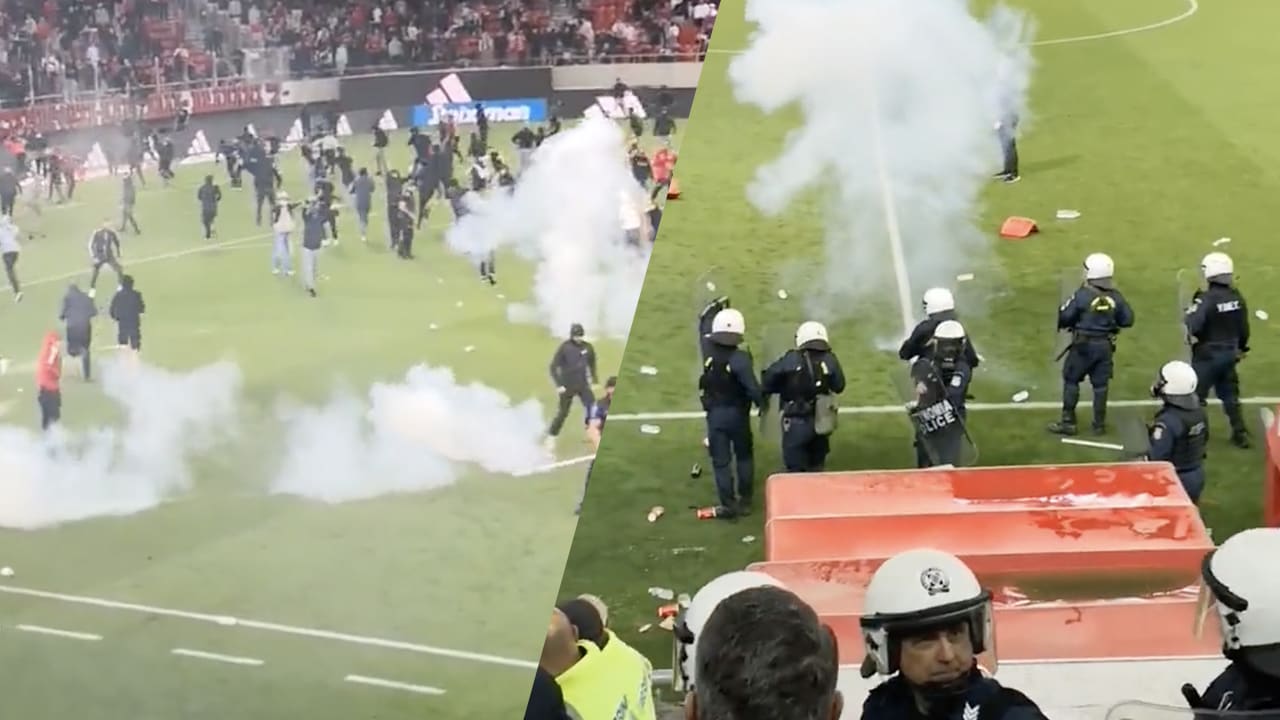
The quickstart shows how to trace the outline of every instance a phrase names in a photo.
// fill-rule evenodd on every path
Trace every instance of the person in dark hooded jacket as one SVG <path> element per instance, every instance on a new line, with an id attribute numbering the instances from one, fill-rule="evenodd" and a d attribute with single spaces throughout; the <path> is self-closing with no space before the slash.
<path id="1" fill-rule="evenodd" d="M 109 315 L 118 325 L 117 341 L 119 346 L 131 348 L 135 353 L 141 350 L 141 320 L 146 308 L 142 294 L 135 289 L 135 281 L 132 275 L 124 275 L 121 280 L 121 287 L 113 297 L 109 307 Z"/>
<path id="2" fill-rule="evenodd" d="M 92 298 L 82 291 L 76 284 L 72 283 L 64 297 L 60 317 L 66 327 L 65 336 L 68 356 L 81 359 L 82 375 L 85 380 L 91 380 L 92 321 L 98 314 L 98 310 Z"/>

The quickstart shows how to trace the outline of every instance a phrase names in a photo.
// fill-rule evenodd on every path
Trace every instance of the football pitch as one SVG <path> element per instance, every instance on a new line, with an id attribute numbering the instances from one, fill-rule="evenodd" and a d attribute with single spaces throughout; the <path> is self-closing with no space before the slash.
<path id="1" fill-rule="evenodd" d="M 1117 284 L 1137 310 L 1137 326 L 1121 336 L 1111 394 L 1111 444 L 1120 442 L 1118 427 L 1151 417 L 1148 390 L 1161 363 L 1183 356 L 1178 271 L 1198 270 L 1200 258 L 1217 247 L 1235 258 L 1238 282 L 1252 308 L 1273 313 L 1280 303 L 1270 207 L 1280 187 L 1280 144 L 1270 126 L 1277 108 L 1271 97 L 1238 89 L 1259 84 L 1280 56 L 1267 27 L 1280 19 L 1280 7 L 1254 3 L 1135 0 L 1131 2 L 1018 0 L 1038 21 L 1030 102 L 1033 122 L 1019 142 L 1023 181 L 1013 185 L 991 183 L 976 213 L 1000 263 L 961 269 L 953 286 L 960 315 L 984 360 L 974 379 L 969 424 L 984 466 L 1117 461 L 1113 451 L 1064 445 L 1043 428 L 1057 418 L 1061 384 L 1053 328 L 1064 272 L 1077 282 L 1083 257 L 1099 250 L 1116 258 Z M 723 2 L 678 169 L 685 196 L 667 212 L 627 347 L 616 401 L 567 565 L 561 594 L 592 592 L 609 602 L 614 629 L 663 667 L 670 667 L 670 633 L 659 629 L 653 587 L 691 594 L 713 577 L 762 559 L 763 512 L 737 522 L 698 520 L 690 507 L 715 504 L 697 397 L 696 307 L 712 294 L 727 294 L 744 314 L 757 372 L 783 351 L 805 314 L 799 301 L 823 256 L 824 208 L 816 191 L 774 219 L 762 216 L 746 201 L 746 189 L 759 167 L 775 159 L 801 116 L 795 107 L 767 116 L 734 100 L 728 65 L 750 40 L 742 2 Z M 840 400 L 847 410 L 834 437 L 827 470 L 915 467 L 911 429 L 892 379 L 904 371 L 896 355 L 903 310 L 893 293 L 827 324 L 851 384 Z M 1213 430 L 1202 513 L 1217 540 L 1259 523 L 1264 459 L 1257 440 L 1259 409 L 1280 397 L 1280 351 L 1275 323 L 1253 318 L 1252 352 L 1239 369 L 1256 448 L 1233 449 L 1220 408 L 1209 408 Z M 756 435 L 756 498 L 766 477 L 782 468 L 776 429 Z M 996 233 L 1006 216 L 1037 219 L 1041 232 L 1021 242 L 1002 242 Z M 1090 393 L 1085 387 L 1079 413 L 1087 429 Z M 921 287 L 913 287 L 910 310 L 918 319 Z M 1058 209 L 1078 209 L 1079 219 L 1056 220 Z M 645 517 L 654 505 L 668 512 L 654 524 Z M 695 462 L 704 468 L 700 479 L 690 477 Z M 1011 399 L 1025 390 L 1030 401 L 1020 404 Z"/>
<path id="2" fill-rule="evenodd" d="M 451 212 L 436 200 L 428 231 L 417 233 L 414 262 L 399 261 L 387 248 L 377 208 L 365 246 L 349 213 L 340 218 L 341 243 L 321 252 L 319 298 L 308 298 L 295 278 L 271 275 L 268 228 L 255 225 L 250 208 L 252 189 L 231 190 L 221 166 L 179 166 L 171 189 L 150 172 L 135 211 L 143 234 L 122 234 L 123 263 L 148 301 L 143 330 L 143 362 L 178 372 L 230 360 L 242 373 L 241 404 L 235 435 L 191 460 L 194 487 L 156 508 L 131 516 L 91 519 L 33 531 L 0 530 L 0 564 L 16 572 L 0 580 L 0 649 L 6 714 L 34 718 L 445 718 L 514 716 L 524 705 L 545 624 L 575 524 L 574 508 L 591 451 L 579 431 L 583 411 L 575 407 L 557 448 L 558 462 L 522 478 L 467 468 L 457 482 L 434 490 L 331 505 L 268 494 L 265 489 L 281 461 L 281 430 L 273 411 L 282 397 L 319 406 L 340 386 L 365 399 L 370 384 L 400 382 L 414 365 L 451 368 L 460 383 L 483 382 L 519 403 L 534 397 L 549 417 L 554 399 L 546 364 L 559 339 L 540 326 L 507 323 L 507 303 L 529 301 L 534 267 L 517 257 L 500 255 L 497 287 L 482 284 L 473 265 L 441 244 Z M 87 285 L 85 239 L 106 218 L 118 223 L 119 182 L 105 179 L 82 184 L 68 206 L 47 206 L 42 219 L 20 209 L 16 220 L 24 230 L 23 303 L 0 296 L 0 354 L 13 360 L 8 374 L 0 377 L 1 422 L 33 429 L 38 426 L 31 369 L 43 332 L 55 328 L 62 295 L 71 279 Z M 64 421 L 73 430 L 120 425 L 120 411 L 69 357 L 64 368 Z M 225 192 L 214 241 L 203 241 L 194 190 L 209 172 Z M 296 149 L 280 157 L 286 188 L 294 199 L 307 194 Z M 95 356 L 100 364 L 113 355 L 114 324 L 101 317 L 95 327 Z M 596 338 L 602 376 L 618 367 L 622 343 Z M 343 140 L 360 165 L 374 166 L 368 137 Z M 389 152 L 395 167 L 407 168 L 406 131 L 396 131 Z M 494 126 L 493 142 L 510 161 L 512 126 Z M 98 306 L 103 314 L 116 282 L 109 270 L 99 282 Z"/>

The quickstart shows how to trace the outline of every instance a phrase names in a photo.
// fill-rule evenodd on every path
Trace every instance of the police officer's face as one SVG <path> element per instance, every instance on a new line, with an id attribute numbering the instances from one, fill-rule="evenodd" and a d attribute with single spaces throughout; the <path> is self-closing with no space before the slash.
<path id="1" fill-rule="evenodd" d="M 962 622 L 907 638 L 902 641 L 900 650 L 899 667 L 904 677 L 914 685 L 952 682 L 972 669 L 974 658 L 973 647 L 967 625 Z"/>

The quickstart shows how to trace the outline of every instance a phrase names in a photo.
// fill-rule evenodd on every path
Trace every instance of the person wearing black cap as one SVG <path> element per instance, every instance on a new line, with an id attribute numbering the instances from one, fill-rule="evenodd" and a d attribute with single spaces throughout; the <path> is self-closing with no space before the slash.
<path id="1" fill-rule="evenodd" d="M 552 448 L 567 418 L 574 399 L 579 398 L 585 410 L 589 415 L 595 403 L 592 386 L 597 375 L 596 353 L 592 344 L 585 340 L 585 331 L 582 324 L 573 322 L 569 338 L 558 347 L 550 362 L 550 374 L 558 395 L 559 405 L 557 412 L 548 429 L 547 447 Z"/>

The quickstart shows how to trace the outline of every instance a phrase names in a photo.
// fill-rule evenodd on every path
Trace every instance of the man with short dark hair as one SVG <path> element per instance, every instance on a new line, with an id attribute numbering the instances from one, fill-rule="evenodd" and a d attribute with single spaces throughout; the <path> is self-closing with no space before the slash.
<path id="1" fill-rule="evenodd" d="M 696 657 L 698 682 L 686 698 L 685 713 L 686 720 L 839 720 L 843 709 L 843 697 L 837 689 L 839 666 L 837 645 L 832 631 L 821 623 L 815 611 L 795 594 L 777 587 L 763 586 L 741 590 L 720 601 L 697 637 Z"/>

